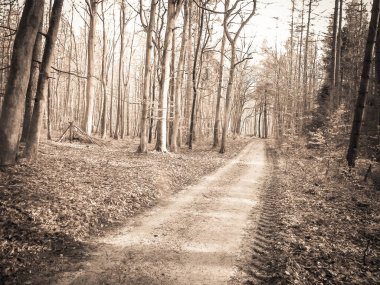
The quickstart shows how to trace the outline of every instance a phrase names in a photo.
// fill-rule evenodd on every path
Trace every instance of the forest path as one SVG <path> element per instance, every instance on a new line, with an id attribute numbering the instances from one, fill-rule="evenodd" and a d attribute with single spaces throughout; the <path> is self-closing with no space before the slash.
<path id="1" fill-rule="evenodd" d="M 197 185 L 191 186 L 168 198 L 157 206 L 138 216 L 131 219 L 118 233 L 100 240 L 98 250 L 84 266 L 83 270 L 75 273 L 66 273 L 57 284 L 226 284 L 237 272 L 236 263 L 250 213 L 255 210 L 259 211 L 259 194 L 269 170 L 266 156 L 265 141 L 255 139 L 247 145 L 239 155 L 214 173 L 203 178 Z"/>

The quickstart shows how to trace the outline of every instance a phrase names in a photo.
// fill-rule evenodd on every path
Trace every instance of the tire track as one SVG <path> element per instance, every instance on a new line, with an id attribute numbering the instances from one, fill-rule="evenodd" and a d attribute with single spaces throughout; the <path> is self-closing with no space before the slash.
<path id="1" fill-rule="evenodd" d="M 250 212 L 258 207 L 260 190 L 267 174 L 267 168 L 264 141 L 255 139 L 234 159 L 214 173 L 206 177 L 198 184 L 188 188 L 170 197 L 167 201 L 136 218 L 132 219 L 120 233 L 102 240 L 98 250 L 90 261 L 86 264 L 81 272 L 70 273 L 62 277 L 57 284 L 169 284 L 177 285 L 186 284 L 227 284 L 230 279 L 237 271 L 236 264 L 245 229 L 249 218 Z"/>
<path id="2" fill-rule="evenodd" d="M 236 277 L 231 280 L 229 284 L 253 284 L 258 285 L 271 284 L 287 284 L 286 277 L 283 276 L 286 269 L 286 255 L 282 250 L 282 246 L 285 224 L 283 218 L 284 209 L 281 202 L 285 197 L 276 173 L 279 170 L 278 165 L 278 157 L 274 149 L 267 148 L 266 156 L 267 154 L 268 166 L 270 175 L 267 176 L 260 193 L 260 206 L 250 213 L 250 225 L 246 231 L 239 264 L 239 272 Z"/>

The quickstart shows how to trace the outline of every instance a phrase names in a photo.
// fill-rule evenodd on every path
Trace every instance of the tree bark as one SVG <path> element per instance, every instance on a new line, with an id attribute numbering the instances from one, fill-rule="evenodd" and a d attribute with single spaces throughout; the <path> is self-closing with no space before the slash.
<path id="1" fill-rule="evenodd" d="M 39 64 L 35 61 L 40 61 L 40 58 L 42 50 L 42 35 L 38 32 L 36 39 L 33 50 L 33 52 L 30 75 L 27 92 L 26 94 L 24 114 L 23 125 L 21 137 L 20 142 L 26 142 L 30 126 L 30 123 L 33 111 L 33 103 L 37 88 L 38 79 L 39 75 Z M 41 17 L 41 21 L 39 31 L 42 31 L 43 25 L 43 21 Z"/>
<path id="2" fill-rule="evenodd" d="M 188 37 L 187 31 L 188 29 L 189 21 L 188 0 L 185 0 L 184 5 L 184 26 L 182 34 L 182 38 L 180 52 L 179 60 L 177 69 L 179 73 L 174 92 L 175 100 L 175 111 L 173 124 L 173 128 L 171 142 L 171 152 L 178 152 L 178 137 L 181 118 L 181 95 L 180 88 L 182 85 L 184 75 L 185 61 L 185 53 L 187 45 Z"/>
<path id="3" fill-rule="evenodd" d="M 167 152 L 167 108 L 169 88 L 170 76 L 170 68 L 171 52 L 173 35 L 173 31 L 175 24 L 176 19 L 178 16 L 184 0 L 168 0 L 167 20 L 164 43 L 161 69 L 162 71 L 160 86 L 160 90 L 159 109 L 158 115 L 160 122 L 160 132 L 158 132 L 159 137 L 157 139 L 158 143 L 156 143 L 156 151 Z"/>
<path id="4" fill-rule="evenodd" d="M 37 34 L 43 14 L 44 0 L 27 0 L 25 4 L 14 42 L 11 63 L 0 119 L 0 165 L 11 165 L 15 163 L 18 149 L 18 142 L 20 131 L 20 126 L 22 118 L 22 112 L 26 93 L 30 75 L 30 68 L 32 60 L 32 54 Z"/>
<path id="5" fill-rule="evenodd" d="M 264 95 L 264 102 L 263 119 L 263 138 L 267 138 L 268 136 L 268 126 L 267 109 L 267 90 L 265 90 Z"/>
<path id="6" fill-rule="evenodd" d="M 48 83 L 47 92 L 47 103 L 46 107 L 47 121 L 47 139 L 50 140 L 52 139 L 51 135 L 52 129 L 52 91 L 52 83 L 50 79 L 49 78 L 47 85 Z M 58 84 L 57 85 L 58 87 Z"/>
<path id="7" fill-rule="evenodd" d="M 152 0 L 151 2 L 149 23 L 147 29 L 146 51 L 145 58 L 145 66 L 143 86 L 142 110 L 141 114 L 140 131 L 140 144 L 137 152 L 143 153 L 147 153 L 147 123 L 149 98 L 150 88 L 151 84 L 150 83 L 152 63 L 151 64 L 152 59 L 153 41 L 153 31 L 155 27 L 155 18 L 156 14 L 157 0 Z"/>
<path id="8" fill-rule="evenodd" d="M 366 46 L 360 83 L 356 104 L 351 132 L 349 145 L 346 158 L 349 166 L 354 167 L 357 156 L 359 144 L 360 132 L 362 121 L 364 106 L 368 90 L 369 77 L 373 53 L 375 44 L 376 34 L 379 27 L 379 20 L 380 0 L 374 0 L 373 2 L 371 16 Z"/>
<path id="9" fill-rule="evenodd" d="M 192 79 L 191 81 L 192 65 L 193 64 L 192 57 L 193 52 L 192 48 L 193 46 L 192 41 L 193 37 L 192 32 L 192 1 L 189 1 L 189 14 L 188 21 L 189 19 L 188 30 L 188 40 L 186 50 L 187 56 L 186 54 L 187 69 L 185 93 L 186 98 L 185 102 L 184 111 L 184 126 L 186 130 L 185 142 L 188 146 L 190 136 L 189 131 L 190 121 L 191 117 L 192 93 Z"/>
<path id="10" fill-rule="evenodd" d="M 118 139 L 119 137 L 121 121 L 123 119 L 121 115 L 122 111 L 122 103 L 123 83 L 122 85 L 123 74 L 124 68 L 123 70 L 124 62 L 124 56 L 125 46 L 124 42 L 125 30 L 125 6 L 124 1 L 121 2 L 120 21 L 120 53 L 119 58 L 118 79 L 118 101 L 117 105 L 116 124 L 114 132 L 114 139 Z"/>
<path id="11" fill-rule="evenodd" d="M 311 16 L 312 0 L 309 0 L 308 15 L 307 25 L 306 32 L 305 41 L 304 60 L 303 81 L 303 106 L 302 113 L 304 114 L 307 110 L 307 102 L 308 90 L 307 86 L 308 78 L 308 60 L 309 40 L 310 28 L 311 20 Z M 303 116 L 304 119 L 304 115 Z"/>
<path id="12" fill-rule="evenodd" d="M 241 32 L 244 27 L 254 15 L 256 11 L 256 0 L 253 1 L 253 5 L 251 13 L 241 22 L 239 27 L 237 31 L 233 34 L 228 31 L 229 19 L 234 9 L 238 3 L 237 1 L 230 10 L 229 8 L 229 0 L 226 0 L 225 5 L 225 10 L 226 14 L 224 20 L 223 27 L 224 25 L 224 32 L 230 44 L 231 48 L 231 55 L 229 75 L 228 84 L 226 94 L 226 98 L 224 114 L 223 122 L 222 135 L 221 145 L 219 153 L 225 153 L 226 149 L 226 141 L 228 128 L 231 99 L 234 80 L 234 76 L 236 65 L 236 42 L 239 37 Z"/>
<path id="13" fill-rule="evenodd" d="M 197 43 L 196 50 L 195 50 L 193 66 L 192 73 L 192 79 L 193 97 L 191 113 L 190 125 L 189 136 L 189 149 L 192 149 L 192 145 L 194 137 L 195 115 L 197 96 L 197 89 L 196 76 L 198 57 L 199 52 L 200 48 L 203 29 L 204 17 L 204 9 L 201 9 L 201 14 L 199 20 L 199 29 Z"/>
<path id="14" fill-rule="evenodd" d="M 335 86 L 335 106 L 339 106 L 340 102 L 341 92 L 341 84 L 342 86 L 341 77 L 341 64 L 342 58 L 341 60 L 342 54 L 342 32 L 343 10 L 343 0 L 339 0 L 339 11 L 337 33 L 337 44 L 336 49 L 337 47 L 336 55 Z"/>
<path id="15" fill-rule="evenodd" d="M 46 97 L 49 86 L 49 82 L 51 67 L 59 26 L 60 19 L 64 0 L 55 0 L 54 2 L 50 19 L 48 32 L 46 36 L 46 41 L 41 65 L 39 78 L 37 88 L 36 99 L 35 101 L 31 123 L 25 150 L 25 156 L 28 161 L 35 161 L 37 158 L 37 153 L 40 136 L 42 125 L 43 114 L 46 106 Z"/>
<path id="16" fill-rule="evenodd" d="M 219 135 L 220 115 L 220 106 L 222 95 L 223 77 L 225 50 L 226 35 L 223 31 L 222 43 L 221 44 L 219 69 L 218 78 L 217 100 L 216 105 L 215 119 L 213 137 L 213 146 L 214 148 L 218 146 L 219 144 Z"/>
<path id="17" fill-rule="evenodd" d="M 338 29 L 339 7 L 339 1 L 341 0 L 335 0 L 334 14 L 333 25 L 333 32 L 332 53 L 332 57 L 330 71 L 330 97 L 329 101 L 330 101 L 329 107 L 330 111 L 333 110 L 334 106 L 336 85 L 336 77 L 337 59 L 337 55 Z"/>
<path id="18" fill-rule="evenodd" d="M 87 71 L 86 94 L 86 101 L 85 124 L 85 130 L 88 135 L 92 135 L 93 119 L 94 106 L 95 96 L 95 69 L 94 60 L 95 38 L 96 20 L 97 14 L 96 9 L 98 4 L 97 0 L 87 0 L 90 1 L 89 6 L 89 11 L 90 19 L 88 35 L 87 60 Z"/>
<path id="19" fill-rule="evenodd" d="M 103 96 L 102 112 L 101 117 L 101 136 L 104 140 L 106 138 L 107 130 L 107 115 L 106 117 L 107 111 L 107 74 L 106 65 L 107 43 L 106 34 L 105 19 L 104 2 L 101 2 L 102 16 L 102 27 L 103 31 L 102 36 L 103 41 L 102 58 L 102 64 L 101 77 Z"/>
<path id="20" fill-rule="evenodd" d="M 375 79 L 373 91 L 368 93 L 368 96 L 366 100 L 365 107 L 364 119 L 363 124 L 363 132 L 367 138 L 367 145 L 373 147 L 379 146 L 380 140 L 380 18 L 379 21 L 379 26 L 377 30 L 376 42 L 375 47 L 375 61 L 374 65 Z"/>

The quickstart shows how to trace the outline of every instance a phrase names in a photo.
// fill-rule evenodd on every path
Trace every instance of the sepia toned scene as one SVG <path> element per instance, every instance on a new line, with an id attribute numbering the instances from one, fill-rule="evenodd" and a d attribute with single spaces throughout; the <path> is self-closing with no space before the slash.
<path id="1" fill-rule="evenodd" d="M 239 285 L 344 285 L 380 285 L 380 0 L 0 0 L 0 284 L 109 285 Z"/>

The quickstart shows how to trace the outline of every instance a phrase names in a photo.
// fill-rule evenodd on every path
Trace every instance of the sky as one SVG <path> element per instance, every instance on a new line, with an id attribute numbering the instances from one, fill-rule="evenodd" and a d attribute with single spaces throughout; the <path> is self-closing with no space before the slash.
<path id="1" fill-rule="evenodd" d="M 253 43 L 253 49 L 259 51 L 264 41 L 266 42 L 268 46 L 274 48 L 276 44 L 280 51 L 284 49 L 284 43 L 288 40 L 290 33 L 291 10 L 292 6 L 291 0 L 257 0 L 257 10 L 256 14 L 251 20 L 244 30 L 243 36 L 250 38 L 254 38 Z M 333 0 L 312 0 L 319 3 L 313 3 L 311 25 L 311 32 L 321 35 L 320 40 L 327 29 L 329 18 L 333 12 L 335 1 Z M 295 8 L 299 12 L 302 8 L 302 1 L 305 1 L 305 25 L 307 20 L 307 5 L 310 0 L 295 0 L 296 5 Z M 78 28 L 83 26 L 83 20 L 79 16 L 75 16 L 77 24 L 74 26 Z M 79 5 L 83 5 L 84 0 L 72 0 Z M 132 33 L 133 29 L 133 21 L 131 21 L 129 29 Z M 373 0 L 364 0 L 364 3 L 369 3 Z M 145 0 L 142 2 L 149 4 L 150 1 Z M 137 0 L 129 0 L 130 3 Z M 344 0 L 345 3 L 352 0 Z M 299 21 L 299 19 L 295 18 L 295 22 Z M 370 10 L 369 4 L 366 9 Z M 296 17 L 300 14 L 296 12 Z M 139 18 L 136 22 L 139 23 Z M 114 20 L 118 23 L 118 20 Z"/>
<path id="2" fill-rule="evenodd" d="M 276 39 L 279 47 L 289 38 L 290 32 L 291 11 L 292 5 L 290 0 L 266 0 L 264 1 L 257 1 L 257 15 L 252 20 L 249 26 L 246 30 L 247 33 L 256 35 L 255 44 L 260 46 L 265 39 L 270 47 L 275 47 Z M 318 4 L 313 4 L 311 25 L 312 24 L 311 30 L 318 34 L 326 33 L 329 16 L 333 13 L 335 1 L 333 0 L 320 0 Z M 302 0 L 296 0 L 296 9 L 301 10 L 302 8 Z M 306 6 L 309 1 L 305 0 L 305 11 L 307 8 Z M 371 2 L 370 0 L 366 0 L 365 3 Z M 305 14 L 305 23 L 307 19 Z"/>

